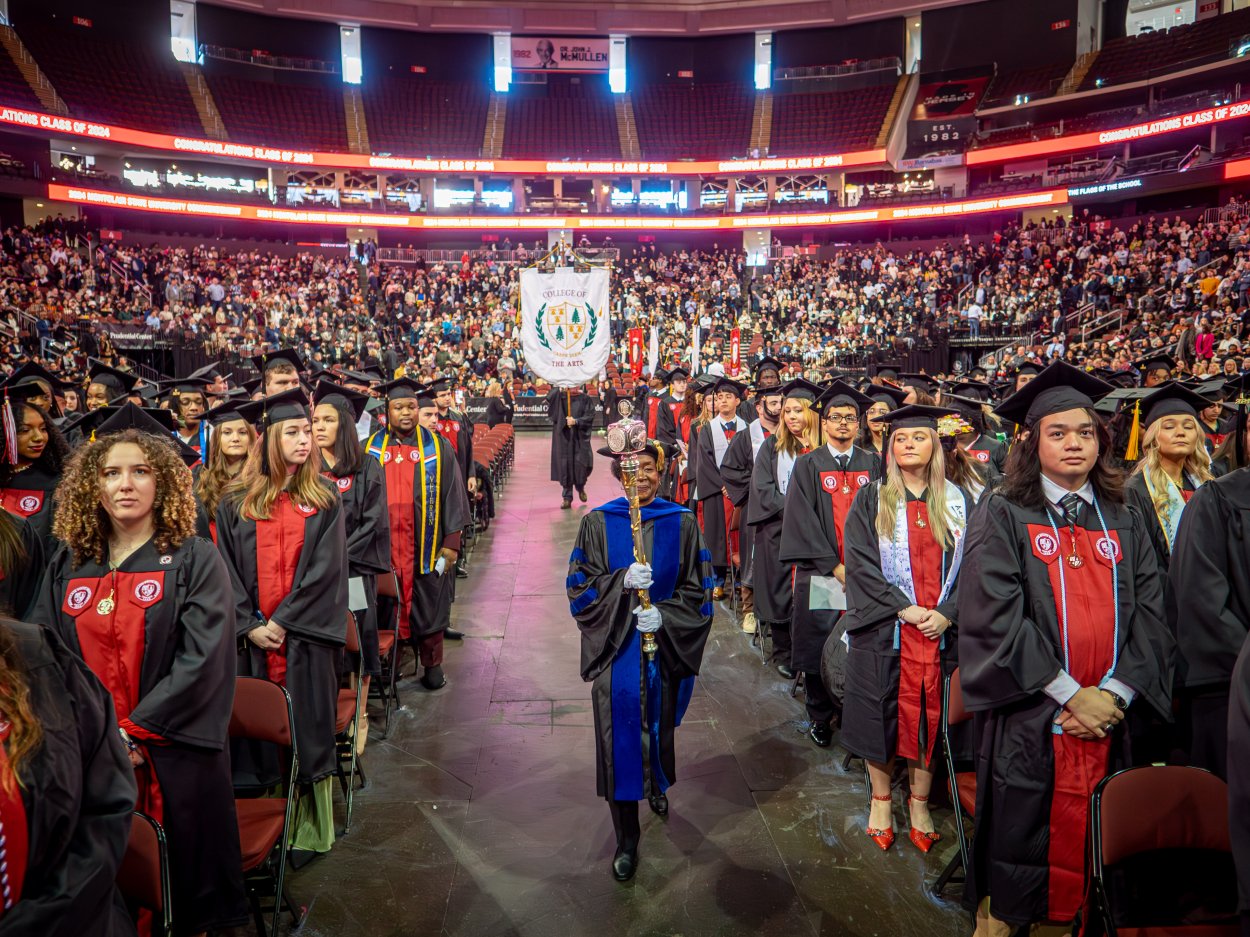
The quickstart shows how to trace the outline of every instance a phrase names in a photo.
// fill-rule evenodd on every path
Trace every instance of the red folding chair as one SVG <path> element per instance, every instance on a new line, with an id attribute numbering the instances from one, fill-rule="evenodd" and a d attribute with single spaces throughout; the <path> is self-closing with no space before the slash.
<path id="1" fill-rule="evenodd" d="M 347 614 L 345 650 L 349 654 L 355 654 L 357 658 L 356 683 L 355 688 L 340 688 L 337 699 L 336 720 L 336 773 L 346 802 L 346 818 L 342 834 L 346 835 L 349 830 L 353 811 L 356 774 L 359 770 L 362 788 L 365 782 L 364 768 L 359 756 L 359 749 L 355 732 L 349 731 L 356 722 L 371 681 L 365 671 L 363 657 L 360 653 L 359 633 L 354 614 L 350 610 Z"/>
<path id="2" fill-rule="evenodd" d="M 118 870 L 117 885 L 133 917 L 138 918 L 138 911 L 148 911 L 152 914 L 153 937 L 164 937 L 172 932 L 172 920 L 171 889 L 167 840 L 163 829 L 157 821 L 142 812 L 135 811 L 132 816 L 132 828 L 126 851 Z"/>
<path id="3" fill-rule="evenodd" d="M 236 799 L 244 879 L 259 937 L 277 937 L 279 917 L 284 907 L 290 913 L 293 928 L 302 923 L 303 909 L 295 906 L 285 889 L 287 849 L 296 801 L 295 783 L 298 770 L 298 755 L 294 731 L 294 718 L 290 698 L 284 687 L 259 678 L 237 677 L 235 697 L 229 727 L 230 739 L 248 739 L 271 743 L 290 753 L 284 796 Z M 272 895 L 272 926 L 267 929 L 264 921 L 265 909 L 261 899 Z"/>
<path id="4" fill-rule="evenodd" d="M 943 680 L 943 703 L 940 729 L 943 752 L 946 765 L 951 801 L 954 808 L 958 850 L 932 885 L 931 892 L 938 897 L 949 883 L 964 883 L 970 860 L 968 839 L 964 819 L 965 815 L 970 819 L 975 817 L 977 782 L 975 770 L 959 770 L 954 755 L 955 748 L 951 736 L 951 727 L 970 721 L 973 716 L 964 707 L 961 689 L 959 668 Z"/>
<path id="5" fill-rule="evenodd" d="M 398 608 L 397 575 L 392 571 L 377 576 L 377 597 L 392 600 L 386 604 L 392 609 L 392 620 L 388 622 L 379 621 L 379 644 L 380 680 L 371 682 L 368 696 L 382 700 L 384 708 L 384 724 L 382 739 L 389 735 L 393 711 L 399 708 L 397 681 L 401 648 L 398 642 L 397 620 Z"/>

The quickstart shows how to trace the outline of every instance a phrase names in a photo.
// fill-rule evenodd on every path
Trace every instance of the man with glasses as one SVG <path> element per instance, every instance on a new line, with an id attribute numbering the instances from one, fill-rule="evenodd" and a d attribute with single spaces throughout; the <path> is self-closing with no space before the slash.
<path id="1" fill-rule="evenodd" d="M 826 444 L 796 459 L 786 497 L 779 554 L 781 562 L 794 564 L 792 639 L 792 668 L 803 673 L 811 740 L 821 748 L 831 745 L 835 701 L 820 677 L 822 650 L 846 604 L 835 597 L 846 585 L 842 546 L 843 527 L 856 493 L 881 475 L 881 460 L 875 453 L 853 445 L 861 424 L 861 414 L 874 402 L 841 380 L 834 380 L 811 407 L 821 416 L 821 426 Z"/>

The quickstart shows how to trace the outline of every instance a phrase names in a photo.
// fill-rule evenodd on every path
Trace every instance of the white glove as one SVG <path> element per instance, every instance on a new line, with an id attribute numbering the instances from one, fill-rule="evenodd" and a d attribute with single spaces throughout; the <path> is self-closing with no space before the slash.
<path id="1" fill-rule="evenodd" d="M 440 555 L 435 564 L 434 565 L 434 570 L 439 577 L 443 574 L 446 567 L 446 558 Z"/>
<path id="2" fill-rule="evenodd" d="M 659 630 L 662 624 L 662 615 L 657 607 L 644 608 L 640 606 L 633 611 L 637 618 L 636 630 L 642 633 L 653 633 Z"/>
<path id="3" fill-rule="evenodd" d="M 649 589 L 653 582 L 651 566 L 647 564 L 634 562 L 628 567 L 624 579 L 624 586 L 627 590 L 642 589 Z"/>

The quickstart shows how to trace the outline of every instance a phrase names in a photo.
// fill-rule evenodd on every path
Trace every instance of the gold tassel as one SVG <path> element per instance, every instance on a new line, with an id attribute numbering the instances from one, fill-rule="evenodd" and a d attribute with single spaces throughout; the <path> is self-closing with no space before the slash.
<path id="1" fill-rule="evenodd" d="M 1136 400 L 1134 406 L 1133 420 L 1126 449 L 1125 457 L 1126 461 L 1137 461 L 1140 457 L 1140 437 L 1141 433 L 1140 418 L 1140 400 Z"/>

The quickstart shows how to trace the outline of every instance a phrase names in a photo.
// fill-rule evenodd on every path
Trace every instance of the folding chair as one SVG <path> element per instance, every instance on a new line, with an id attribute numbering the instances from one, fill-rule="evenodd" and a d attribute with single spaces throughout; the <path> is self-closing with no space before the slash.
<path id="1" fill-rule="evenodd" d="M 345 651 L 357 655 L 358 663 L 354 688 L 340 688 L 337 699 L 336 722 L 336 773 L 346 802 L 346 817 L 342 835 L 349 831 L 354 803 L 355 781 L 358 770 L 363 788 L 365 781 L 364 767 L 360 760 L 356 732 L 350 730 L 355 726 L 368 690 L 369 680 L 360 651 L 359 632 L 354 615 L 349 610 L 347 617 Z M 350 765 L 349 771 L 344 771 L 344 765 Z"/>
<path id="2" fill-rule="evenodd" d="M 1091 798 L 1090 843 L 1092 891 L 1108 937 L 1235 937 L 1240 934 L 1236 898 L 1236 879 L 1231 852 L 1227 786 L 1221 779 L 1201 768 L 1182 766 L 1143 766 L 1118 772 L 1101 780 Z"/>
<path id="3" fill-rule="evenodd" d="M 380 737 L 387 738 L 391 726 L 392 712 L 401 705 L 398 698 L 397 677 L 401 648 L 398 642 L 397 621 L 383 622 L 379 619 L 379 656 L 381 671 L 379 680 L 370 684 L 369 697 L 381 699 L 384 707 L 384 727 Z M 397 575 L 392 571 L 377 576 L 377 597 L 393 600 L 389 604 L 397 617 L 398 611 Z"/>
<path id="4" fill-rule="evenodd" d="M 286 892 L 285 883 L 287 848 L 296 802 L 295 784 L 298 771 L 298 755 L 294 731 L 294 718 L 290 698 L 284 687 L 259 678 L 237 677 L 235 697 L 229 727 L 229 737 L 271 743 L 290 752 L 284 796 L 235 799 L 239 828 L 244 880 L 253 912 L 258 937 L 277 937 L 279 917 L 284 906 L 291 916 L 293 928 L 299 926 L 303 918 L 303 909 L 297 909 Z M 272 891 L 272 926 L 266 929 L 264 919 L 265 910 L 260 900 Z"/>
<path id="5" fill-rule="evenodd" d="M 957 771 L 950 727 L 971 721 L 972 715 L 964 708 L 959 671 L 957 667 L 943 682 L 943 703 L 940 724 L 940 735 L 947 773 L 951 800 L 954 810 L 958 850 L 929 889 L 937 897 L 949 883 L 961 883 L 965 881 L 970 859 L 968 839 L 964 821 L 965 813 L 970 819 L 975 817 L 977 782 L 975 770 Z"/>
<path id="6" fill-rule="evenodd" d="M 171 889 L 167 840 L 162 826 L 151 817 L 136 810 L 132 816 L 132 828 L 126 851 L 118 870 L 117 885 L 132 915 L 137 918 L 139 911 L 148 911 L 152 914 L 153 937 L 167 937 L 172 931 Z"/>

